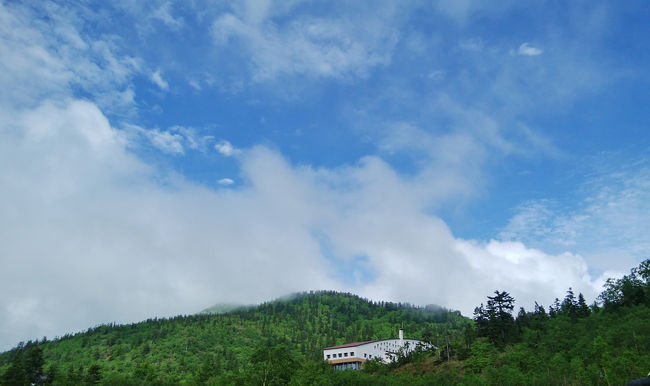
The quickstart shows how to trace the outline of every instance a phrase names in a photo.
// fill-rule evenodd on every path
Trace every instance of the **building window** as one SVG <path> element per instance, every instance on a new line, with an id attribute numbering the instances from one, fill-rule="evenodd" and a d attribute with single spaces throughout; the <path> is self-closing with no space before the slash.
<path id="1" fill-rule="evenodd" d="M 347 357 L 348 355 L 348 354 L 346 351 L 344 354 L 344 357 Z"/>
<path id="2" fill-rule="evenodd" d="M 340 354 L 339 352 L 338 357 L 341 358 L 342 356 L 341 352 Z"/>
<path id="3" fill-rule="evenodd" d="M 350 356 L 354 356 L 354 352 L 350 352 Z"/>
<path id="4" fill-rule="evenodd" d="M 330 359 L 330 354 L 327 354 L 327 359 Z"/>
<path id="5" fill-rule="evenodd" d="M 364 352 L 364 358 L 368 357 L 367 356 L 366 352 L 365 354 Z"/>
<path id="6" fill-rule="evenodd" d="M 346 362 L 348 363 L 343 363 L 334 365 L 333 368 L 335 370 L 345 370 L 349 369 L 356 370 L 360 370 L 361 368 L 361 363 L 359 362 Z"/>

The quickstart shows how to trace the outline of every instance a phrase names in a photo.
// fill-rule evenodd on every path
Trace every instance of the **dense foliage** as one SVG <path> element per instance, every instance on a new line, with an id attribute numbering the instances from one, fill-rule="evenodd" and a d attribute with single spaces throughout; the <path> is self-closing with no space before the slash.
<path id="1" fill-rule="evenodd" d="M 497 291 L 475 310 L 474 322 L 457 313 L 436 307 L 417 308 L 406 304 L 374 303 L 353 295 L 330 292 L 304 293 L 293 297 L 218 315 L 205 314 L 167 319 L 155 319 L 132 325 L 103 325 L 73 336 L 20 344 L 13 350 L 0 355 L 0 382 L 9 385 L 46 384 L 201 384 L 324 385 L 537 384 L 541 385 L 624 384 L 633 379 L 644 377 L 650 370 L 650 259 L 620 279 L 608 281 L 598 303 L 588 306 L 583 297 L 569 289 L 562 301 L 558 299 L 546 309 L 537 303 L 532 311 L 521 309 L 513 316 L 515 299 L 504 291 Z M 334 371 L 321 359 L 322 348 L 347 342 L 394 337 L 402 325 L 408 336 L 432 342 L 439 349 L 431 351 L 418 350 L 408 355 L 400 355 L 395 363 L 386 365 L 373 360 L 366 363 L 363 371 Z"/>
<path id="2" fill-rule="evenodd" d="M 290 354 L 295 368 L 308 361 L 320 361 L 324 347 L 350 342 L 395 337 L 402 326 L 413 339 L 425 337 L 435 341 L 449 331 L 459 331 L 472 323 L 458 313 L 433 306 L 420 308 L 405 304 L 371 302 L 354 295 L 331 292 L 311 292 L 219 315 L 204 314 L 163 319 L 153 319 L 130 325 L 103 325 L 91 328 L 87 332 L 50 341 L 30 342 L 0 356 L 0 372 L 10 373 L 16 355 L 21 355 L 25 348 L 35 346 L 42 350 L 46 370 L 61 384 L 84 382 L 92 365 L 99 365 L 103 382 L 124 383 L 139 380 L 160 384 L 203 381 L 220 376 L 229 377 L 256 370 L 255 363 L 261 361 L 260 348 L 283 345 Z"/>

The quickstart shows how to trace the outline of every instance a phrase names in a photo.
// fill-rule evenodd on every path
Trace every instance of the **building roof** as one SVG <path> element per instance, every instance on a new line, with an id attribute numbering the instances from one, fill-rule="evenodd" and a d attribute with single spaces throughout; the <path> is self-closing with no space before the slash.
<path id="1" fill-rule="evenodd" d="M 368 341 L 358 342 L 335 346 L 325 348 L 324 350 L 332 349 L 345 348 L 350 347 L 354 347 L 370 343 L 377 342 L 374 340 L 370 340 Z"/>

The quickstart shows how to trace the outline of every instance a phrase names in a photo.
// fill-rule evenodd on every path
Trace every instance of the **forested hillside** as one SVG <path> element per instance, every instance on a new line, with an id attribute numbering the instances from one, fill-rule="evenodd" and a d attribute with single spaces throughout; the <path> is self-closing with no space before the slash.
<path id="1" fill-rule="evenodd" d="M 564 298 L 547 307 L 536 304 L 533 310 L 514 310 L 514 299 L 505 291 L 497 291 L 486 297 L 486 302 L 476 307 L 473 320 L 462 317 L 459 313 L 432 306 L 420 308 L 405 304 L 371 302 L 354 295 L 331 292 L 312 292 L 218 315 L 204 314 L 152 320 L 130 325 L 103 325 L 73 336 L 67 336 L 51 341 L 28 342 L 0 355 L 0 380 L 6 385 L 41 384 L 292 384 L 296 385 L 493 384 L 552 384 L 573 385 L 592 384 L 615 385 L 646 376 L 650 370 L 650 259 L 621 279 L 609 280 L 597 303 L 588 306 L 581 295 L 568 290 Z M 323 347 L 349 342 L 394 337 L 402 326 L 409 337 L 430 341 L 439 349 L 400 357 L 395 364 L 385 365 L 373 361 L 367 362 L 364 371 L 334 371 L 320 359 Z"/>
<path id="2" fill-rule="evenodd" d="M 347 342 L 395 337 L 401 325 L 410 337 L 437 340 L 448 331 L 459 331 L 471 325 L 471 321 L 457 313 L 433 306 L 418 308 L 405 304 L 375 303 L 350 294 L 330 292 L 301 293 L 284 299 L 219 315 L 204 314 L 163 319 L 153 319 L 130 325 L 102 325 L 73 336 L 67 336 L 51 341 L 30 342 L 0 356 L 0 371 L 7 373 L 11 360 L 24 351 L 26 358 L 33 350 L 42 350 L 44 372 L 61 383 L 76 383 L 97 378 L 98 371 L 102 380 L 119 383 L 145 379 L 153 383 L 175 383 L 209 379 L 218 375 L 246 371 L 256 349 L 260 347 L 285 345 L 298 363 L 321 359 L 323 347 Z"/>

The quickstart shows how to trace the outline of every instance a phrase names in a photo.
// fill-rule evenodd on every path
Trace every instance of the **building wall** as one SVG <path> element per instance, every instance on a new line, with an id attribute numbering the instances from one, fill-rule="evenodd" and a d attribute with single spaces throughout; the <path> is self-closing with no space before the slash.
<path id="1" fill-rule="evenodd" d="M 335 363 L 361 361 L 377 358 L 381 358 L 383 362 L 387 363 L 395 359 L 390 353 L 396 354 L 401 347 L 405 347 L 405 352 L 409 352 L 415 349 L 418 344 L 426 344 L 422 341 L 411 339 L 389 339 L 372 342 L 350 347 L 327 349 L 323 350 L 323 359 L 331 362 L 336 361 Z"/>

